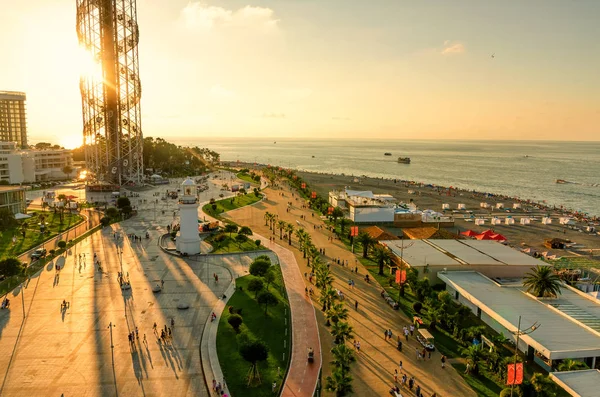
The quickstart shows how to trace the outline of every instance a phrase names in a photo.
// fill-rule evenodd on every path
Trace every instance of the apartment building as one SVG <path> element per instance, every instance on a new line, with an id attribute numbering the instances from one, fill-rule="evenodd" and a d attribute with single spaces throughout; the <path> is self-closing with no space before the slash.
<path id="1" fill-rule="evenodd" d="M 26 149 L 28 145 L 27 138 L 26 110 L 25 105 L 26 93 L 9 91 L 0 91 L 0 141 L 5 142 L 16 142 L 18 148 Z"/>

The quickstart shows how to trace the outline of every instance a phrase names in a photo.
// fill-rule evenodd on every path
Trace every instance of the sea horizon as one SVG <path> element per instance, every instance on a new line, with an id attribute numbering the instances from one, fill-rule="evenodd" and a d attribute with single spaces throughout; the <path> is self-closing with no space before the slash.
<path id="1" fill-rule="evenodd" d="M 223 138 L 170 140 L 180 145 L 207 147 L 219 153 L 223 161 L 239 161 L 276 165 L 303 171 L 406 180 L 517 197 L 546 203 L 593 215 L 600 215 L 600 142 L 529 141 L 453 140 L 438 141 L 428 140 L 396 140 L 312 139 L 287 137 L 283 139 L 251 138 L 239 139 Z M 411 157 L 411 165 L 397 164 L 396 157 Z M 564 184 L 555 183 L 559 179 L 574 183 Z M 384 156 L 387 151 L 392 156 Z"/>

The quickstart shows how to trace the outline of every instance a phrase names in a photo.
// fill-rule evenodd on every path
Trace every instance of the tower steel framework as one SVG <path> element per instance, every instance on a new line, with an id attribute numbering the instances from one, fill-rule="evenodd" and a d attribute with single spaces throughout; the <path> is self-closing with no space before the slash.
<path id="1" fill-rule="evenodd" d="M 115 184 L 140 184 L 143 178 L 143 143 L 140 106 L 141 90 L 138 62 L 138 53 L 139 33 L 135 0 L 77 0 L 77 32 L 80 45 L 86 49 L 97 64 L 99 72 L 97 74 L 81 75 L 80 88 L 82 99 L 83 131 L 86 163 L 89 171 L 97 181 Z"/>

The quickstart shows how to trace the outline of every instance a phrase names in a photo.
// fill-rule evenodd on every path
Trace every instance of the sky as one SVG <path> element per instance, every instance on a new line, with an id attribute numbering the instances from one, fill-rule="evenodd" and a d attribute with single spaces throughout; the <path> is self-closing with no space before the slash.
<path id="1" fill-rule="evenodd" d="M 598 49 L 600 0 L 513 0 L 360 0 L 138 0 L 140 74 L 142 81 L 142 124 L 144 136 L 177 137 L 248 137 L 380 139 L 453 139 L 600 140 L 600 53 Z M 0 0 L 0 90 L 24 91 L 27 95 L 29 140 L 45 140 L 71 147 L 81 144 L 82 126 L 79 74 L 90 67 L 78 45 L 75 27 L 76 0 Z"/>

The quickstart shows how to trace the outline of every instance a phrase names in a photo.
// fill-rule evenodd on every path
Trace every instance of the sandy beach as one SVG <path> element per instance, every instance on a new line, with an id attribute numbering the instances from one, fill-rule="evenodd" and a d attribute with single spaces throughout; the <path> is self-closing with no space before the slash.
<path id="1" fill-rule="evenodd" d="M 451 189 L 449 194 L 447 188 L 421 184 L 373 178 L 303 172 L 297 173 L 311 185 L 318 194 L 327 197 L 329 191 L 346 187 L 356 190 L 370 190 L 376 193 L 389 193 L 400 202 L 408 203 L 411 199 L 421 210 L 430 209 L 441 212 L 443 203 L 450 204 L 450 210 L 445 211 L 455 217 L 455 227 L 448 229 L 456 233 L 470 229 L 477 232 L 491 229 L 506 236 L 510 245 L 519 248 L 530 247 L 540 251 L 548 251 L 559 256 L 572 256 L 585 255 L 589 257 L 591 248 L 595 259 L 600 259 L 600 236 L 571 229 L 559 224 L 559 217 L 572 215 L 574 218 L 578 215 L 559 208 L 545 208 L 539 203 L 529 203 L 525 200 L 499 196 L 484 196 L 484 194 Z M 562 238 L 577 243 L 575 247 L 567 250 L 549 250 L 543 246 L 545 239 Z M 515 225 L 490 225 L 490 219 L 495 216 L 503 219 L 510 215 L 517 220 Z M 473 216 L 486 218 L 486 225 L 476 226 L 473 221 L 467 221 L 472 215 L 466 211 L 472 211 Z M 598 223 L 597 219 L 582 220 L 577 222 L 577 228 L 584 230 L 588 224 Z M 519 220 L 523 215 L 534 219 L 530 225 L 519 225 Z M 548 215 L 552 218 L 552 225 L 541 224 L 541 217 Z M 479 207 L 481 202 L 486 202 L 495 207 L 493 211 Z M 504 208 L 509 208 L 510 212 L 495 209 L 496 203 L 503 203 Z M 466 205 L 466 210 L 454 213 L 459 203 Z M 521 209 L 513 210 L 513 203 L 521 203 Z"/>

